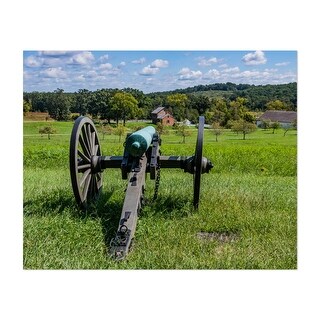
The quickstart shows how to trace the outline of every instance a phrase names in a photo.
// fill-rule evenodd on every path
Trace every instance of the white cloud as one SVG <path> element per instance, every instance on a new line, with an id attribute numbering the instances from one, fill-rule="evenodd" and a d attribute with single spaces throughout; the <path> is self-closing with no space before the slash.
<path id="1" fill-rule="evenodd" d="M 212 79 L 216 78 L 220 76 L 220 72 L 218 70 L 214 69 L 210 69 L 204 76 L 204 79 Z"/>
<path id="2" fill-rule="evenodd" d="M 247 65 L 254 65 L 265 64 L 267 61 L 266 56 L 265 58 L 264 52 L 263 52 L 259 50 L 252 53 L 249 53 L 243 56 L 242 61 Z"/>
<path id="3" fill-rule="evenodd" d="M 84 51 L 86 52 L 82 52 L 74 54 L 69 61 L 71 62 L 69 63 L 76 64 L 85 65 L 93 61 L 94 59 L 94 57 L 92 53 L 88 51 Z"/>
<path id="4" fill-rule="evenodd" d="M 98 75 L 96 71 L 92 70 L 88 72 L 86 76 L 89 78 L 96 78 Z"/>
<path id="5" fill-rule="evenodd" d="M 263 70 L 266 72 L 268 72 L 273 73 L 278 71 L 278 69 L 273 68 L 269 69 L 267 68 Z"/>
<path id="6" fill-rule="evenodd" d="M 284 62 L 276 63 L 275 66 L 286 66 L 290 64 L 290 62 L 286 61 Z"/>
<path id="7" fill-rule="evenodd" d="M 102 63 L 104 64 L 99 64 L 101 65 L 97 68 L 100 70 L 111 70 L 112 68 L 112 64 L 110 63 Z"/>
<path id="8" fill-rule="evenodd" d="M 30 67 L 38 67 L 42 65 L 44 60 L 45 59 L 36 56 L 30 55 L 32 56 L 28 56 L 24 61 L 25 66 Z"/>
<path id="9" fill-rule="evenodd" d="M 213 64 L 218 62 L 218 59 L 215 57 L 214 57 L 207 59 L 200 57 L 202 58 L 198 58 L 199 60 L 198 65 L 201 66 L 209 66 Z"/>
<path id="10" fill-rule="evenodd" d="M 119 67 L 121 67 L 126 66 L 126 62 L 125 61 L 121 61 L 119 65 Z"/>
<path id="11" fill-rule="evenodd" d="M 76 79 L 74 79 L 75 81 L 84 82 L 86 80 L 84 76 L 85 75 L 80 74 L 82 75 L 80 75 L 74 78 Z"/>
<path id="12" fill-rule="evenodd" d="M 143 56 L 142 58 L 131 61 L 131 63 L 136 64 L 143 64 L 146 60 Z"/>
<path id="13" fill-rule="evenodd" d="M 223 64 L 218 66 L 220 67 L 218 68 L 227 68 L 228 66 L 228 64 Z"/>
<path id="14" fill-rule="evenodd" d="M 169 63 L 167 60 L 158 59 L 154 60 L 151 64 L 151 67 L 154 68 L 161 68 L 168 67 Z"/>
<path id="15" fill-rule="evenodd" d="M 140 73 L 138 74 L 143 75 L 152 75 L 156 74 L 159 70 L 159 68 L 153 67 L 152 67 L 149 65 L 145 67 L 140 71 Z"/>
<path id="16" fill-rule="evenodd" d="M 258 71 L 253 71 L 248 70 L 244 71 L 238 74 L 242 77 L 247 78 L 258 77 L 262 74 Z"/>
<path id="17" fill-rule="evenodd" d="M 108 60 L 109 59 L 109 55 L 107 54 L 106 54 L 102 56 L 98 59 L 100 62 L 104 62 Z"/>
<path id="18" fill-rule="evenodd" d="M 184 67 L 177 73 L 181 76 L 179 76 L 179 80 L 194 80 L 198 79 L 202 77 L 202 72 L 198 70 L 199 71 L 195 71 L 188 69 L 190 68 Z"/>
<path id="19" fill-rule="evenodd" d="M 238 72 L 240 71 L 239 67 L 229 67 L 231 68 L 227 68 L 223 70 L 222 71 L 222 72 L 227 73 L 233 73 Z"/>
<path id="20" fill-rule="evenodd" d="M 66 78 L 67 76 L 66 72 L 61 68 L 63 67 L 59 67 L 57 68 L 49 68 L 44 70 L 40 72 L 41 75 L 48 78 Z"/>

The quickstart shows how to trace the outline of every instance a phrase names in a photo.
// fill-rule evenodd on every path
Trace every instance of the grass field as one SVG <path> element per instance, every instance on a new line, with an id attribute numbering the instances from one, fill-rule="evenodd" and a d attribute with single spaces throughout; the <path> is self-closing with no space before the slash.
<path id="1" fill-rule="evenodd" d="M 49 139 L 45 136 L 41 137 L 38 131 L 46 122 L 24 122 L 24 269 L 297 269 L 297 131 L 289 131 L 285 137 L 280 129 L 274 134 L 269 131 L 259 130 L 247 136 L 247 140 L 242 140 L 242 136 L 226 131 L 215 143 L 215 137 L 209 129 L 205 130 L 204 155 L 216 165 L 211 172 L 202 176 L 200 207 L 196 213 L 192 208 L 192 196 L 193 180 L 191 175 L 178 170 L 162 170 L 159 197 L 155 203 L 151 202 L 155 183 L 147 177 L 146 189 L 147 202 L 139 217 L 133 249 L 124 261 L 116 262 L 108 257 L 109 243 L 118 226 L 126 184 L 121 178 L 120 170 L 109 169 L 105 171 L 103 192 L 97 203 L 87 212 L 80 211 L 76 206 L 71 188 L 68 164 L 69 140 L 72 127 L 72 122 L 51 123 L 58 132 Z M 162 137 L 163 142 L 161 150 L 163 155 L 193 155 L 195 146 L 196 129 L 190 129 L 192 134 L 183 145 L 180 138 L 171 131 Z M 117 136 L 106 135 L 103 140 L 100 134 L 103 155 L 123 155 L 123 139 L 119 144 Z M 133 127 L 140 124 L 127 124 Z"/>

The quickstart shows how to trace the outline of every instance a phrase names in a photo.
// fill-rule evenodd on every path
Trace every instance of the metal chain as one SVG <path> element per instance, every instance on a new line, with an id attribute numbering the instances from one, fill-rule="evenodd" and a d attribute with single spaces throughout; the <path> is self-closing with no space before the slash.
<path id="1" fill-rule="evenodd" d="M 158 161 L 157 167 L 157 171 L 155 184 L 155 188 L 154 192 L 153 201 L 155 201 L 156 200 L 158 196 L 158 192 L 160 184 L 160 165 Z"/>

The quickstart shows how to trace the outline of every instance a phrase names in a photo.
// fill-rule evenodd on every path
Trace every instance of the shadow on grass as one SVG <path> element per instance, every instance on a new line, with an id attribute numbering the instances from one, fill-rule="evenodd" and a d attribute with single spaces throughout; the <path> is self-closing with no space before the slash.
<path id="1" fill-rule="evenodd" d="M 185 217 L 193 213 L 194 211 L 192 204 L 192 198 L 191 198 L 184 194 L 179 195 L 175 195 L 169 194 L 171 195 L 159 195 L 157 199 L 153 201 L 147 201 L 147 205 L 143 209 L 141 213 L 141 217 L 148 216 L 162 217 L 168 219 L 177 219 Z"/>
<path id="2" fill-rule="evenodd" d="M 45 216 L 51 214 L 60 214 L 67 210 L 75 210 L 76 206 L 74 198 L 68 190 L 64 189 L 58 189 L 48 192 L 44 193 L 44 192 L 35 197 L 30 200 L 24 201 L 23 206 L 23 211 L 25 216 Z"/>
<path id="3" fill-rule="evenodd" d="M 122 210 L 123 202 L 119 197 L 113 197 L 113 191 L 101 193 L 98 199 L 85 210 L 79 209 L 72 193 L 69 189 L 63 188 L 53 190 L 49 192 L 44 192 L 30 200 L 25 201 L 23 204 L 24 216 L 34 216 L 43 217 L 48 216 L 69 215 L 71 218 L 84 220 L 91 219 L 96 220 L 100 222 L 106 249 L 106 255 L 108 255 L 108 251 L 110 247 L 110 241 L 116 235 Z M 139 218 L 154 216 L 155 217 L 162 217 L 168 219 L 178 219 L 186 216 L 193 212 L 192 200 L 185 195 L 159 195 L 156 201 L 147 201 L 139 215 Z"/>

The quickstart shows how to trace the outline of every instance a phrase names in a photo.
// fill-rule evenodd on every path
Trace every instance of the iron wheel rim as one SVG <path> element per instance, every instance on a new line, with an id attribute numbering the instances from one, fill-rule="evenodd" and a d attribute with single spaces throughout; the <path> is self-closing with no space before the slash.
<path id="1" fill-rule="evenodd" d="M 200 196 L 200 188 L 202 169 L 202 164 L 203 144 L 204 122 L 204 116 L 200 116 L 199 118 L 198 131 L 196 145 L 195 153 L 194 166 L 194 183 L 193 187 L 194 187 L 193 201 L 193 205 L 195 209 L 198 209 Z"/>
<path id="2" fill-rule="evenodd" d="M 91 119 L 87 117 L 81 116 L 76 119 L 72 132 L 70 142 L 69 159 L 71 180 L 73 192 L 77 203 L 82 209 L 86 208 L 88 204 L 97 199 L 102 187 L 102 172 L 94 172 L 92 169 L 92 156 L 101 156 L 101 150 L 97 131 Z"/>

